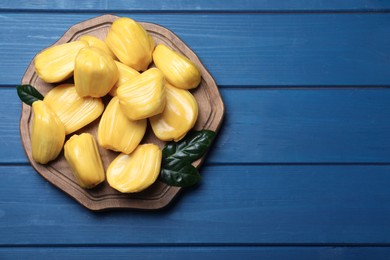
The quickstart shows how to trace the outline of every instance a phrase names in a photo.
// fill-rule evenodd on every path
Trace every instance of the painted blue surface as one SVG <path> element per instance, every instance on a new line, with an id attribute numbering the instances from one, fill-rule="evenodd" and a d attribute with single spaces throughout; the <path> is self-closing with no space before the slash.
<path id="1" fill-rule="evenodd" d="M 228 14 L 185 14 L 181 13 L 155 14 L 117 13 L 142 21 L 146 21 L 160 24 L 172 30 L 194 50 L 221 87 L 274 87 L 285 86 L 294 87 L 329 86 L 388 86 L 388 78 L 390 50 L 390 28 L 388 24 L 390 13 L 274 13 L 270 14 L 258 13 L 244 14 L 240 13 Z M 0 17 L 0 22 L 4 27 L 0 32 L 0 39 L 4 39 L 0 46 L 0 56 L 7 59 L 7 63 L 0 63 L 1 78 L 0 85 L 16 84 L 20 81 L 26 68 L 36 53 L 56 41 L 72 25 L 99 15 L 87 13 L 11 13 L 5 12 Z"/>
<path id="2" fill-rule="evenodd" d="M 376 163 L 390 163 L 390 101 L 390 88 L 361 88 L 327 89 L 323 88 L 303 89 L 276 89 L 272 88 L 262 89 L 223 88 L 221 91 L 226 107 L 225 119 L 213 149 L 208 157 L 208 162 L 213 164 L 230 163 Z M 14 88 L 3 88 L 2 92 L 5 100 L 0 105 L 0 110 L 9 110 L 8 114 L 0 114 L 0 119 L 10 123 L 0 129 L 0 162 L 17 163 L 28 163 L 22 148 L 18 127 L 21 110 L 21 105 Z"/>
<path id="3" fill-rule="evenodd" d="M 61 1 L 41 0 L 37 1 L 21 0 L 5 0 L 0 3 L 0 9 L 4 11 L 24 11 L 29 10 L 34 11 L 47 12 L 53 10 L 64 12 L 115 12 L 119 11 L 142 12 L 277 12 L 284 11 L 288 12 L 295 11 L 332 11 L 334 12 L 341 11 L 345 12 L 376 11 L 390 10 L 390 2 L 383 0 L 376 1 L 368 0 L 345 0 L 341 1 L 335 0 L 282 0 L 278 1 L 266 0 L 231 0 L 227 3 L 223 1 L 213 0 L 203 1 L 183 0 L 179 1 L 175 0 L 167 0 L 163 1 L 155 0 L 142 1 L 132 0 L 117 0 L 83 1 L 73 0 Z"/>
<path id="4" fill-rule="evenodd" d="M 19 248 L 17 252 L 14 250 L 6 248 L 0 248 L 0 255 L 2 255 L 4 260 L 12 260 L 16 258 L 40 259 L 44 258 L 51 259 L 105 259 L 109 258 L 122 259 L 152 259 L 192 259 L 196 260 L 200 258 L 205 259 L 222 259 L 233 260 L 242 258 L 247 259 L 300 259 L 341 260 L 347 259 L 362 260 L 371 259 L 382 260 L 387 260 L 390 252 L 389 248 L 383 247 L 292 247 L 243 246 L 226 247 L 222 246 L 193 246 L 175 247 L 165 246 L 163 247 L 137 247 L 133 248 L 119 247 L 105 247 L 101 248 L 89 247 L 74 248 L 52 247 L 48 247 L 41 250 L 37 256 L 37 249 L 25 248 Z"/>
<path id="5" fill-rule="evenodd" d="M 82 1 L 19 1 L 0 2 L 0 93 L 2 98 L 0 109 L 0 259 L 33 258 L 86 259 L 129 258 L 133 259 L 200 258 L 236 259 L 240 257 L 255 259 L 388 259 L 390 247 L 390 44 L 390 5 L 388 1 L 224 1 Z M 226 109 L 225 119 L 215 144 L 201 170 L 203 176 L 201 184 L 185 191 L 167 208 L 154 212 L 128 210 L 92 213 L 39 176 L 29 165 L 21 144 L 19 133 L 20 104 L 14 86 L 19 83 L 27 66 L 38 51 L 53 43 L 73 24 L 105 13 L 112 13 L 163 25 L 172 30 L 198 54 L 219 85 Z"/>
<path id="6" fill-rule="evenodd" d="M 132 210 L 94 213 L 87 210 L 44 180 L 28 166 L 1 166 L 0 171 L 3 182 L 8 184 L 2 187 L 0 207 L 1 220 L 0 225 L 1 232 L 0 245 L 11 246 L 87 246 L 144 245 L 149 246 L 161 244 L 166 245 L 263 245 L 351 245 L 390 244 L 389 231 L 390 206 L 388 192 L 388 181 L 390 177 L 390 166 L 368 165 L 337 165 L 304 165 L 272 165 L 268 166 L 254 165 L 229 165 L 211 166 L 205 165 L 201 168 L 202 180 L 199 186 L 186 191 L 166 209 L 153 212 L 145 212 Z"/>

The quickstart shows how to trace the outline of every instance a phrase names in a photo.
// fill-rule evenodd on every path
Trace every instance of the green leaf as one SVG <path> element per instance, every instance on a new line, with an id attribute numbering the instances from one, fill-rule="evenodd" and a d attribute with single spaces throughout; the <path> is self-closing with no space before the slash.
<path id="1" fill-rule="evenodd" d="M 169 142 L 164 148 L 162 152 L 163 161 L 163 165 L 173 165 L 179 162 L 185 161 L 190 164 L 203 156 L 210 146 L 215 136 L 215 132 L 210 130 L 202 130 L 200 131 L 193 131 L 189 133 L 186 137 L 177 143 L 173 142 Z"/>
<path id="2" fill-rule="evenodd" d="M 43 100 L 44 97 L 37 89 L 30 85 L 20 85 L 16 87 L 19 98 L 26 104 L 31 106 L 33 102 L 37 101 L 38 100 Z"/>
<path id="3" fill-rule="evenodd" d="M 182 167 L 177 167 L 180 168 L 176 170 L 172 169 L 163 168 L 161 171 L 161 177 L 166 184 L 173 186 L 186 187 L 191 186 L 195 184 L 199 181 L 201 177 L 197 169 L 193 165 L 189 164 L 183 164 Z"/>
<path id="4" fill-rule="evenodd" d="M 162 163 L 160 175 L 161 180 L 169 185 L 175 186 L 186 187 L 196 184 L 200 179 L 200 175 L 197 169 L 191 164 L 195 161 L 203 156 L 210 146 L 215 136 L 215 132 L 208 130 L 203 130 L 201 131 L 194 131 L 188 134 L 185 138 L 178 142 L 170 142 L 166 144 L 162 152 Z"/>

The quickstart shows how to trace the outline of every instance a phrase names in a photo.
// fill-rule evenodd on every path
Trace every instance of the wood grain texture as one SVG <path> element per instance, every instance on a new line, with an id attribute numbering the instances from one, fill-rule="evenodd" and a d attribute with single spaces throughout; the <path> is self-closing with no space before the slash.
<path id="1" fill-rule="evenodd" d="M 390 163 L 390 143 L 390 88 L 300 89 L 254 89 L 228 88 L 221 91 L 226 107 L 225 119 L 207 159 L 207 163 L 218 164 L 261 163 L 259 164 L 276 163 Z M 22 148 L 18 126 L 21 110 L 21 104 L 13 87 L 0 90 L 3 100 L 0 104 L 0 111 L 9 111 L 5 113 L 0 113 L 0 119 L 2 126 L 0 130 L 0 163 L 27 163 L 28 161 Z"/>
<path id="2" fill-rule="evenodd" d="M 0 175 L 4 184 L 0 190 L 0 228 L 1 232 L 0 245 L 31 246 L 84 246 L 93 245 L 97 246 L 124 245 L 128 246 L 167 245 L 257 245 L 287 245 L 370 245 L 377 244 L 390 246 L 389 231 L 390 208 L 389 197 L 390 166 L 298 166 L 211 166 L 203 165 L 202 170 L 202 180 L 199 186 L 185 191 L 174 202 L 172 206 L 159 211 L 150 212 L 129 210 L 106 212 L 92 212 L 87 210 L 43 179 L 29 166 L 0 166 Z"/>
<path id="3" fill-rule="evenodd" d="M 31 164 L 41 176 L 74 198 L 85 207 L 92 210 L 105 210 L 118 208 L 155 209 L 159 209 L 168 205 L 179 192 L 180 188 L 167 185 L 159 181 L 155 182 L 152 186 L 141 192 L 132 194 L 119 193 L 106 182 L 93 189 L 86 190 L 80 187 L 71 170 L 62 152 L 57 159 L 44 165 L 35 162 L 32 157 L 31 144 L 31 129 L 33 114 L 31 106 L 23 104 L 20 125 L 20 132 L 23 146 Z M 147 32 L 154 38 L 156 45 L 161 43 L 182 54 L 194 62 L 201 72 L 202 78 L 198 87 L 192 92 L 200 108 L 197 121 L 194 127 L 195 130 L 207 129 L 218 132 L 224 113 L 224 105 L 214 80 L 192 50 L 173 33 L 159 25 L 147 23 L 141 23 Z M 111 25 L 118 17 L 110 15 L 104 15 L 82 22 L 71 27 L 54 45 L 60 44 L 77 40 L 84 35 L 90 35 L 104 40 Z M 35 71 L 34 63 L 31 62 L 22 80 L 22 84 L 29 84 L 35 87 L 44 95 L 56 85 L 46 83 L 40 79 Z M 99 147 L 100 155 L 106 170 L 119 153 Z M 97 130 L 100 121 L 96 120 L 87 126 L 81 129 L 76 133 L 91 133 L 97 141 Z M 153 143 L 163 148 L 164 144 L 155 137 L 152 131 L 147 131 L 141 143 Z M 205 158 L 205 156 L 194 162 L 194 166 L 199 167 Z"/>
<path id="4" fill-rule="evenodd" d="M 360 14 L 331 13 L 317 14 L 266 14 L 262 13 L 240 14 L 153 14 L 119 13 L 118 15 L 131 17 L 137 20 L 160 24 L 174 32 L 190 46 L 213 76 L 219 86 L 250 87 L 255 86 L 277 86 L 296 87 L 327 86 L 331 87 L 344 86 L 389 86 L 389 78 L 390 64 L 388 60 L 390 53 L 390 13 Z M 0 63 L 1 74 L 0 85 L 18 84 L 23 76 L 24 71 L 36 53 L 56 41 L 71 25 L 96 16 L 96 14 L 5 13 L 0 16 L 2 27 L 0 39 L 7 39 L 1 42 L 0 55 L 5 62 Z"/>
<path id="5" fill-rule="evenodd" d="M 258 0 L 248 0 L 244 1 L 238 0 L 230 0 L 228 4 L 222 1 L 214 0 L 203 1 L 183 0 L 179 1 L 173 0 L 169 0 L 161 1 L 157 0 L 139 1 L 118 0 L 112 1 L 108 0 L 94 1 L 80 1 L 76 0 L 58 1 L 42 0 L 38 1 L 24 0 L 10 0 L 0 2 L 0 11 L 22 11 L 29 10 L 46 12 L 49 10 L 76 12 L 116 12 L 120 11 L 141 12 L 225 12 L 229 11 L 236 12 L 279 12 L 304 11 L 309 12 L 314 11 L 334 11 L 338 12 L 355 11 L 381 11 L 390 9 L 390 4 L 386 1 L 354 0 L 345 0 L 341 1 L 335 0 L 284 0 L 280 1 Z"/>
<path id="6" fill-rule="evenodd" d="M 387 260 L 390 253 L 390 247 L 377 247 L 373 246 L 361 247 L 329 246 L 322 247 L 318 246 L 303 247 L 285 246 L 278 247 L 272 246 L 214 246 L 182 246 L 178 247 L 170 246 L 147 247 L 143 246 L 139 247 L 128 247 L 124 246 L 116 247 L 87 247 L 71 248 L 57 247 L 53 248 L 43 247 L 39 251 L 35 248 L 18 248 L 17 251 L 13 248 L 0 248 L 0 254 L 3 260 L 11 259 L 10 260 L 23 258 L 34 259 L 50 258 L 61 259 L 104 259 L 111 258 L 114 254 L 116 259 L 184 259 L 192 259 L 196 260 L 200 258 L 207 259 L 237 259 L 241 258 L 248 259 L 308 259 L 331 260 L 343 260 L 347 259 L 362 260 L 371 259 L 382 260 Z"/>
<path id="7" fill-rule="evenodd" d="M 0 70 L 2 74 L 0 78 L 0 177 L 0 258 L 106 259 L 112 257 L 130 259 L 202 258 L 235 259 L 388 259 L 390 245 L 389 170 L 389 92 L 390 50 L 389 1 L 354 0 L 236 1 L 154 1 L 118 0 L 88 1 L 8 0 L 0 2 Z M 203 178 L 201 184 L 177 197 L 172 206 L 156 212 L 125 211 L 92 213 L 42 178 L 29 166 L 21 145 L 18 127 L 21 106 L 12 87 L 18 84 L 35 53 L 52 44 L 72 25 L 104 13 L 112 13 L 162 25 L 178 34 L 198 55 L 221 88 L 226 107 L 226 118 L 216 143 L 202 169 Z"/>

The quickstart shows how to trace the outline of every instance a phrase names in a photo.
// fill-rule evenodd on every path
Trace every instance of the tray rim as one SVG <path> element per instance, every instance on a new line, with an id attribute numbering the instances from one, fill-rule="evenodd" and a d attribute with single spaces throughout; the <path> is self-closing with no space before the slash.
<path id="1" fill-rule="evenodd" d="M 66 190 L 62 188 L 65 181 L 60 178 L 54 179 L 50 179 L 40 171 L 47 171 L 51 164 L 42 165 L 34 161 L 31 155 L 31 151 L 28 151 L 25 145 L 26 139 L 30 141 L 29 130 L 29 123 L 23 124 L 23 120 L 28 120 L 31 115 L 31 107 L 22 102 L 22 111 L 20 119 L 20 124 L 19 128 L 22 141 L 22 145 L 30 164 L 40 176 L 60 190 L 77 201 L 80 204 L 86 208 L 93 211 L 102 211 L 118 209 L 158 210 L 167 207 L 181 191 L 184 188 L 163 184 L 167 186 L 164 193 L 156 199 L 153 200 L 153 203 L 145 199 L 139 199 L 132 198 L 132 205 L 116 205 L 116 203 L 112 203 L 113 206 L 101 206 L 105 203 L 95 202 L 89 198 L 87 201 L 79 197 L 70 194 L 69 189 L 82 193 L 79 189 L 75 189 L 70 187 Z M 202 80 L 212 82 L 215 88 L 214 90 L 218 97 L 218 109 L 215 116 L 218 118 L 218 124 L 211 129 L 217 133 L 223 120 L 225 107 L 220 93 L 214 79 L 192 49 L 178 36 L 173 32 L 165 27 L 155 23 L 147 22 L 139 22 L 147 31 L 151 27 L 159 28 L 164 33 L 164 36 L 169 35 L 168 39 L 171 41 L 177 41 L 182 44 L 180 47 L 185 49 L 184 53 L 191 54 L 191 60 L 201 65 L 202 70 Z M 56 45 L 71 41 L 84 27 L 86 23 L 90 23 L 95 26 L 107 24 L 111 24 L 121 16 L 106 14 L 79 22 L 73 25 L 57 40 L 52 44 L 43 49 Z M 32 59 L 29 65 L 26 69 L 20 84 L 30 84 L 35 74 L 34 65 L 34 60 L 39 51 Z M 207 155 L 207 152 L 202 158 L 194 162 L 194 166 L 199 168 Z M 117 202 L 119 198 L 106 198 L 102 201 L 108 202 L 112 201 Z"/>

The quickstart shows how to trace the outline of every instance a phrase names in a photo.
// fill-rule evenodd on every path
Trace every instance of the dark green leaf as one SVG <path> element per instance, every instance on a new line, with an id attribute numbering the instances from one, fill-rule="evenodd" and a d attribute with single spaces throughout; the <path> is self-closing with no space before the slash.
<path id="1" fill-rule="evenodd" d="M 179 162 L 184 162 L 191 163 L 200 158 L 201 158 L 210 146 L 215 136 L 215 132 L 208 130 L 203 130 L 201 131 L 195 131 L 191 132 L 183 139 L 177 143 L 173 142 L 169 142 L 164 148 L 162 152 L 163 154 L 163 165 L 173 165 Z"/>
<path id="2" fill-rule="evenodd" d="M 38 100 L 43 100 L 44 97 L 43 96 L 37 89 L 30 85 L 20 85 L 16 87 L 18 95 L 21 100 L 22 101 L 28 105 L 32 106 L 32 103 Z"/>
<path id="3" fill-rule="evenodd" d="M 185 138 L 178 142 L 170 142 L 166 144 L 162 152 L 162 166 L 160 175 L 160 179 L 167 184 L 174 186 L 187 187 L 196 184 L 200 179 L 200 175 L 197 169 L 192 164 L 193 162 L 202 157 L 210 146 L 215 136 L 215 132 L 208 130 L 203 130 L 201 131 L 194 131 L 188 134 Z"/>
<path id="4" fill-rule="evenodd" d="M 196 184 L 200 179 L 201 177 L 197 169 L 193 165 L 184 163 L 180 165 L 183 167 L 179 167 L 176 170 L 164 168 L 161 169 L 161 177 L 162 181 L 169 185 L 173 186 L 186 187 Z"/>

